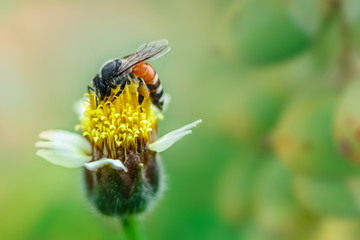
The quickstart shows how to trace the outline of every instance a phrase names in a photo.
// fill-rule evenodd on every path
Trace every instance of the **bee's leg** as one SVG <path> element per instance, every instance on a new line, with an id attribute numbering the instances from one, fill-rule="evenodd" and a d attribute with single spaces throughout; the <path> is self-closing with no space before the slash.
<path id="1" fill-rule="evenodd" d="M 140 106 L 142 112 L 141 104 L 143 103 L 145 97 L 149 97 L 149 91 L 143 79 L 139 77 L 137 79 L 139 83 L 138 90 L 137 88 L 138 94 L 138 102 Z"/>
<path id="2" fill-rule="evenodd" d="M 109 87 L 106 89 L 106 93 L 105 96 L 106 94 L 105 102 L 108 101 L 109 98 L 111 94 L 111 87 Z"/>
<path id="3" fill-rule="evenodd" d="M 89 93 L 94 92 L 94 89 L 89 85 L 88 84 L 87 91 Z"/>
<path id="4" fill-rule="evenodd" d="M 138 102 L 140 106 L 140 111 L 143 112 L 142 109 L 141 105 L 144 99 L 144 96 L 139 93 L 138 96 Z"/>
<path id="5" fill-rule="evenodd" d="M 118 98 L 124 89 L 126 85 L 127 81 L 123 81 L 120 86 L 120 89 L 116 94 L 112 100 L 113 101 Z"/>
<path id="6" fill-rule="evenodd" d="M 138 96 L 138 101 L 139 105 L 141 105 L 144 99 L 144 92 L 143 88 L 146 86 L 143 79 L 139 77 L 137 78 L 139 82 L 138 91 L 139 95 Z"/>
<path id="7" fill-rule="evenodd" d="M 144 99 L 144 96 L 139 93 L 138 97 L 138 101 L 139 105 L 141 105 Z"/>

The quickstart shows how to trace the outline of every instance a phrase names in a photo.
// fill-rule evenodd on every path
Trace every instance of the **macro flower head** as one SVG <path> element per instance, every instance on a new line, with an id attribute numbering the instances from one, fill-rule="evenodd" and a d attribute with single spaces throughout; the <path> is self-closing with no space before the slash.
<path id="1" fill-rule="evenodd" d="M 88 198 L 102 214 L 110 216 L 125 216 L 140 213 L 148 208 L 162 189 L 163 181 L 163 175 L 161 161 L 159 153 L 167 149 L 183 137 L 191 133 L 191 129 L 201 122 L 201 120 L 196 121 L 158 138 L 158 119 L 164 117 L 152 104 L 151 94 L 145 95 L 140 103 L 139 82 L 131 81 L 124 86 L 119 95 L 120 85 L 113 89 L 107 98 L 102 99 L 95 93 L 86 93 L 81 105 L 80 116 L 80 122 L 76 127 L 80 134 L 70 132 L 63 130 L 52 130 L 41 132 L 39 136 L 43 140 L 36 143 L 39 149 L 35 154 L 54 164 L 70 168 L 83 167 L 85 184 Z M 165 105 L 170 101 L 165 97 Z"/>

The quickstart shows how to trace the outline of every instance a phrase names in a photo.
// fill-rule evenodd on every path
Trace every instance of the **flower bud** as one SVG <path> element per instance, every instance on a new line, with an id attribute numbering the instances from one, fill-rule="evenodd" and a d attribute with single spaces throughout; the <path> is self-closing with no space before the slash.
<path id="1" fill-rule="evenodd" d="M 157 138 L 157 117 L 154 111 L 150 107 L 150 103 L 149 99 L 145 99 L 141 107 L 137 100 L 137 92 L 135 87 L 132 85 L 126 87 L 118 99 L 112 101 L 98 101 L 96 95 L 89 93 L 89 103 L 85 110 L 80 127 L 84 136 L 88 139 L 92 146 L 92 160 L 85 164 L 84 172 L 85 178 L 85 182 L 88 198 L 102 214 L 110 216 L 121 216 L 140 213 L 145 211 L 154 198 L 159 189 L 160 183 L 160 173 L 159 158 L 155 151 L 149 150 L 149 142 Z"/>
<path id="2" fill-rule="evenodd" d="M 105 165 L 94 171 L 84 168 L 85 183 L 88 198 L 102 214 L 110 216 L 121 216 L 141 213 L 147 209 L 158 195 L 162 180 L 161 161 L 159 155 L 144 148 L 144 151 L 138 152 L 132 152 L 128 154 L 124 164 L 127 169 L 127 172 L 115 169 L 109 165 Z"/>

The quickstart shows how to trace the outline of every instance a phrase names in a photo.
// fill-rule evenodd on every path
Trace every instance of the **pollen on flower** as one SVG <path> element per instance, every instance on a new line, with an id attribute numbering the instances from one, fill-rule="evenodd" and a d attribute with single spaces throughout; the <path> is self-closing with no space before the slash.
<path id="1" fill-rule="evenodd" d="M 131 150 L 137 152 L 137 150 L 142 148 L 150 141 L 157 137 L 157 116 L 152 108 L 150 108 L 150 99 L 146 97 L 140 107 L 138 103 L 138 97 L 137 84 L 134 83 L 126 86 L 124 90 L 117 99 L 113 99 L 118 90 L 114 89 L 108 100 L 100 102 L 94 93 L 88 93 L 89 100 L 85 100 L 85 111 L 79 126 L 82 131 L 83 136 L 87 138 L 92 144 L 95 149 L 102 152 L 110 158 L 117 159 L 120 152 Z"/>

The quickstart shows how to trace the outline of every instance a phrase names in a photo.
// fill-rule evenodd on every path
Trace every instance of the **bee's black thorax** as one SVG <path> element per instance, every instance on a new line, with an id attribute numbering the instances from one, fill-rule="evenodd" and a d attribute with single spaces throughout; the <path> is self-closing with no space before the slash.
<path id="1" fill-rule="evenodd" d="M 116 59 L 107 63 L 101 68 L 100 73 L 95 76 L 93 80 L 93 84 L 97 97 L 101 100 L 103 100 L 111 95 L 111 89 L 115 89 L 124 82 L 126 82 L 127 78 L 128 78 L 126 72 L 119 74 L 118 71 L 121 65 L 122 65 L 122 61 L 120 59 Z"/>

